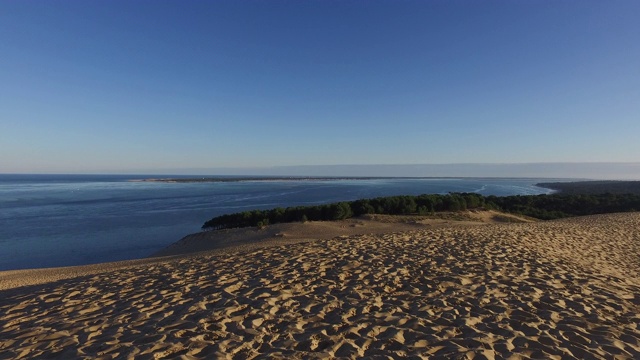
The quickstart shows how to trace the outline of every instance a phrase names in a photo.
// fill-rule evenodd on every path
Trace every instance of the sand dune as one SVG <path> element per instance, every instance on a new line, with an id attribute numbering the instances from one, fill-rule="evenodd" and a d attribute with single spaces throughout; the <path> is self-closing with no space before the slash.
<path id="1" fill-rule="evenodd" d="M 382 234 L 392 232 L 408 231 L 444 227 L 450 227 L 453 223 L 457 226 L 475 226 L 499 222 L 494 219 L 502 219 L 506 216 L 513 221 L 527 221 L 512 215 L 506 215 L 493 211 L 470 211 L 458 213 L 439 213 L 433 216 L 405 216 L 369 215 L 338 221 L 314 221 L 302 223 L 291 223 L 275 224 L 261 229 L 255 228 L 243 228 L 201 232 L 189 235 L 177 242 L 158 252 L 153 256 L 172 256 L 204 251 L 226 252 L 231 251 L 256 249 L 271 245 L 290 244 L 344 236 L 367 234 Z"/>
<path id="2" fill-rule="evenodd" d="M 0 359 L 40 358 L 225 358 L 238 359 L 267 357 L 300 359 L 305 358 L 486 358 L 627 359 L 640 358 L 640 213 L 604 215 L 550 222 L 472 226 L 445 226 L 382 234 L 361 234 L 303 243 L 171 259 L 164 259 L 29 287 L 0 291 Z"/>

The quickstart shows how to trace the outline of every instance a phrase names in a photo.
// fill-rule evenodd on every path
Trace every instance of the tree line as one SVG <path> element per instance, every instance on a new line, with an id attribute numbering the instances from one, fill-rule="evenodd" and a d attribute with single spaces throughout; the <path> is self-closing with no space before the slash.
<path id="1" fill-rule="evenodd" d="M 277 208 L 266 210 L 255 210 L 217 216 L 204 223 L 202 229 L 224 229 L 256 226 L 261 227 L 271 224 L 295 222 L 340 220 L 367 214 L 407 215 L 411 214 L 426 215 L 442 212 L 452 212 L 470 209 L 493 209 L 509 213 L 524 215 L 544 220 L 556 219 L 565 217 L 617 212 L 623 212 L 640 210 L 640 194 L 579 194 L 523 195 L 499 197 L 495 196 L 484 196 L 474 193 L 451 193 L 446 195 L 430 194 L 414 196 L 396 196 L 365 199 L 320 205 Z"/>
<path id="2" fill-rule="evenodd" d="M 543 183 L 535 184 L 538 186 L 556 190 L 564 194 L 603 194 L 607 193 L 616 194 L 640 194 L 640 181 L 602 180 L 604 181 L 589 181 L 567 182 Z"/>

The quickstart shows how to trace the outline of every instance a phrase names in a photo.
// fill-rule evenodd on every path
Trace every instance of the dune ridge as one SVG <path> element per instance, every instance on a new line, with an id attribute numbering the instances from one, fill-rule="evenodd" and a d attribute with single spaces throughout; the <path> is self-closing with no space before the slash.
<path id="1" fill-rule="evenodd" d="M 168 259 L 39 285 L 0 291 L 0 359 L 39 358 L 221 358 L 238 359 L 267 357 L 282 358 L 472 358 L 631 359 L 640 357 L 640 213 L 591 216 L 550 222 L 472 226 L 446 226 L 380 234 L 363 234 L 235 252 Z"/>

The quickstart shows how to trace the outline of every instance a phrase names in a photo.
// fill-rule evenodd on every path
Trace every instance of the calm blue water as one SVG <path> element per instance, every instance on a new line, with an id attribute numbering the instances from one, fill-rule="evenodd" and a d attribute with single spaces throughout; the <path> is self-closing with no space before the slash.
<path id="1" fill-rule="evenodd" d="M 159 176 L 27 175 L 0 175 L 0 270 L 78 265 L 146 257 L 190 233 L 197 232 L 206 220 L 222 214 L 247 210 L 323 203 L 391 195 L 415 195 L 427 193 L 475 192 L 485 195 L 540 194 L 550 191 L 532 185 L 544 179 L 409 179 L 273 181 L 253 181 L 206 183 L 182 183 L 132 182 L 128 180 Z"/>

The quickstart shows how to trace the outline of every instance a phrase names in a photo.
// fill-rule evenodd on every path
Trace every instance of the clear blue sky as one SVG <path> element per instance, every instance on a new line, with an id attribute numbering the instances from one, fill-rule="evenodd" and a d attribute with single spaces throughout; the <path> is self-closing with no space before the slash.
<path id="1" fill-rule="evenodd" d="M 0 173 L 75 172 L 144 172 L 150 169 L 218 168 L 299 165 L 575 162 L 640 162 L 640 1 L 632 1 L 254 1 L 0 1 Z"/>

